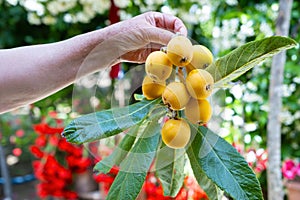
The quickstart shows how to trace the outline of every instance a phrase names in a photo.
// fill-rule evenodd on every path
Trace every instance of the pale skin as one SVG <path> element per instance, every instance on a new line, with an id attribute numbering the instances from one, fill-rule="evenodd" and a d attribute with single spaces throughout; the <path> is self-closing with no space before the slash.
<path id="1" fill-rule="evenodd" d="M 173 16 L 156 12 L 148 12 L 128 20 L 114 24 L 102 29 L 79 35 L 69 39 L 55 43 L 27 46 L 10 49 L 6 49 L 0 50 L 0 113 L 4 113 L 19 107 L 33 103 L 46 97 L 60 90 L 73 83 L 80 78 L 111 66 L 119 62 L 126 62 L 143 63 L 151 51 L 157 50 L 162 46 L 166 45 L 171 38 L 177 33 L 187 36 L 187 31 L 185 26 L 179 18 Z"/>

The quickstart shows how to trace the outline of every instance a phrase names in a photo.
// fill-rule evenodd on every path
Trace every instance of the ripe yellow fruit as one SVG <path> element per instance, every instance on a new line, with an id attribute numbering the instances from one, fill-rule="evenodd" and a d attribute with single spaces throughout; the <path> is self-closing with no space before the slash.
<path id="1" fill-rule="evenodd" d="M 162 95 L 162 99 L 164 104 L 168 106 L 172 109 L 174 110 L 178 110 L 183 109 L 189 100 L 190 96 L 184 84 L 180 82 L 170 82 L 166 87 Z"/>
<path id="2" fill-rule="evenodd" d="M 198 99 L 204 99 L 208 97 L 212 92 L 213 88 L 214 80 L 211 74 L 208 72 L 202 69 L 193 69 L 188 75 L 186 79 L 186 86 L 189 93 L 193 98 Z"/>
<path id="3" fill-rule="evenodd" d="M 172 38 L 167 45 L 167 55 L 171 62 L 175 65 L 179 67 L 181 66 L 185 66 L 192 60 L 193 54 L 193 49 L 192 51 L 193 46 L 191 42 L 187 37 L 178 35 Z"/>
<path id="4" fill-rule="evenodd" d="M 212 109 L 210 104 L 208 100 L 204 99 L 196 100 L 198 99 L 191 98 L 187 104 L 185 108 L 184 113 L 186 117 L 191 123 L 201 125 L 205 124 L 211 119 L 212 113 Z"/>
<path id="5" fill-rule="evenodd" d="M 151 77 L 152 79 L 157 81 L 161 80 L 165 80 L 169 77 L 171 73 L 173 68 L 171 67 L 173 66 L 166 53 L 165 53 L 161 51 L 155 51 L 151 53 L 150 53 L 147 58 L 145 62 L 145 68 L 147 75 Z"/>
<path id="6" fill-rule="evenodd" d="M 156 81 L 152 79 L 148 76 L 145 76 L 143 80 L 142 86 L 142 90 L 143 94 L 146 98 L 146 99 L 151 100 L 161 97 L 162 94 L 165 89 L 166 85 L 165 81 Z"/>
<path id="7" fill-rule="evenodd" d="M 202 45 L 194 45 L 193 48 L 193 57 L 190 63 L 186 66 L 187 70 L 188 73 L 194 69 L 204 69 L 213 62 L 213 56 L 210 50 L 206 47 Z"/>
<path id="8" fill-rule="evenodd" d="M 163 126 L 161 132 L 163 142 L 169 147 L 172 148 L 176 149 L 183 148 L 187 145 L 190 139 L 191 133 L 190 127 L 188 123 L 183 119 L 169 119 Z"/>

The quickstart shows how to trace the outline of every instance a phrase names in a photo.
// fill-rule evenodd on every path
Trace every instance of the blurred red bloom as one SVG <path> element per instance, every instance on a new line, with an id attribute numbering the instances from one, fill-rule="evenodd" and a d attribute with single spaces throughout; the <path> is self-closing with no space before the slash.
<path id="1" fill-rule="evenodd" d="M 49 111 L 48 114 L 50 117 L 55 119 L 56 117 L 57 119 L 57 112 L 55 111 Z"/>
<path id="2" fill-rule="evenodd" d="M 25 135 L 25 131 L 22 129 L 20 129 L 16 131 L 15 135 L 18 137 L 23 137 Z"/>
<path id="3" fill-rule="evenodd" d="M 33 126 L 33 127 L 35 131 L 36 132 L 40 134 L 60 134 L 63 130 L 63 128 L 59 128 L 51 127 L 47 124 L 45 123 L 39 123 L 41 124 L 37 124 Z"/>
<path id="4" fill-rule="evenodd" d="M 35 132 L 39 134 L 35 141 L 35 144 L 30 147 L 30 151 L 38 160 L 34 161 L 33 164 L 34 172 L 36 177 L 40 182 L 38 185 L 37 189 L 39 197 L 43 198 L 52 197 L 56 197 L 68 199 L 77 199 L 78 197 L 77 193 L 72 190 L 73 174 L 84 172 L 90 167 L 92 162 L 89 157 L 84 156 L 83 152 L 84 150 L 83 146 L 75 145 L 67 142 L 65 138 L 62 138 L 61 133 L 64 129 L 60 127 L 52 127 L 45 123 L 34 125 Z M 51 117 L 56 117 L 56 113 L 50 113 Z"/>
<path id="5" fill-rule="evenodd" d="M 297 162 L 297 161 L 290 159 L 288 159 L 284 161 L 282 165 L 282 171 L 284 178 L 286 178 L 288 180 L 300 180 L 300 163 Z"/>
<path id="6" fill-rule="evenodd" d="M 57 146 L 58 142 L 59 144 L 60 137 L 59 139 L 60 135 L 50 135 L 49 139 L 48 139 L 50 144 L 53 146 Z"/>
<path id="7" fill-rule="evenodd" d="M 44 155 L 44 152 L 39 149 L 38 147 L 33 145 L 34 146 L 30 146 L 30 150 L 33 155 L 37 158 L 41 159 Z"/>
<path id="8" fill-rule="evenodd" d="M 154 174 L 150 173 L 146 176 L 146 180 L 143 189 L 146 192 L 147 196 L 147 200 L 151 199 L 172 200 L 179 200 L 196 199 L 200 199 L 207 200 L 208 198 L 206 194 L 198 184 L 194 177 L 189 176 L 185 177 L 183 186 L 182 187 L 179 191 L 176 197 L 172 197 L 164 196 L 162 186 L 158 179 L 156 178 Z"/>
<path id="9" fill-rule="evenodd" d="M 76 192 L 72 191 L 65 191 L 64 196 L 65 198 L 70 200 L 74 199 L 78 199 L 78 196 Z"/>
<path id="10" fill-rule="evenodd" d="M 12 151 L 13 155 L 14 155 L 18 157 L 22 154 L 22 149 L 18 148 L 14 148 Z"/>
<path id="11" fill-rule="evenodd" d="M 47 137 L 44 135 L 40 135 L 36 138 L 35 143 L 38 147 L 45 147 L 45 146 L 47 143 Z"/>
<path id="12" fill-rule="evenodd" d="M 111 79 L 115 79 L 118 78 L 119 73 L 121 68 L 120 65 L 121 64 L 117 64 L 113 66 L 112 66 L 109 74 Z"/>
<path id="13" fill-rule="evenodd" d="M 110 170 L 110 172 L 108 173 L 115 175 L 117 175 L 119 171 L 119 167 L 117 166 L 113 166 Z"/>
<path id="14" fill-rule="evenodd" d="M 60 149 L 62 151 L 66 151 L 68 153 L 72 153 L 73 149 L 74 149 L 74 145 L 70 144 L 72 143 L 67 142 L 65 138 L 61 138 L 59 141 L 57 146 L 59 150 Z"/>
<path id="15" fill-rule="evenodd" d="M 90 159 L 88 158 L 77 157 L 73 155 L 70 155 L 66 157 L 67 162 L 70 169 L 76 173 L 81 173 L 85 171 L 91 164 L 92 163 Z"/>

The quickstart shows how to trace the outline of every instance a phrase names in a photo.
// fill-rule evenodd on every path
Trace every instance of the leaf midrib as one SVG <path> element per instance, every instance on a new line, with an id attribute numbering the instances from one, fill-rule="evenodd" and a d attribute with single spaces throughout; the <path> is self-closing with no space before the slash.
<path id="1" fill-rule="evenodd" d="M 126 118 L 129 116 L 131 116 L 138 112 L 139 111 L 143 109 L 151 104 L 155 103 L 153 102 L 155 101 L 150 101 L 150 102 L 144 105 L 132 112 L 127 116 L 122 115 L 112 119 L 110 119 L 96 123 L 98 124 L 98 123 L 102 124 L 103 123 L 107 123 L 111 121 L 115 121 L 119 119 Z M 92 124 L 91 126 L 93 126 Z"/>
<path id="2" fill-rule="evenodd" d="M 146 107 L 147 107 L 152 104 L 155 104 L 157 100 L 153 100 L 155 101 L 150 101 L 150 102 L 142 106 L 135 110 L 131 113 L 129 115 L 123 116 L 125 115 L 120 115 L 120 116 L 109 119 L 103 121 L 103 120 L 99 122 L 98 120 L 96 123 L 91 124 L 87 126 L 82 126 L 77 128 L 77 126 L 76 129 L 76 130 L 72 132 L 88 129 L 86 128 L 90 128 L 94 126 L 98 126 L 99 124 L 103 124 L 115 121 L 120 120 L 123 118 L 128 118 L 126 117 L 131 116 L 135 114 Z M 78 121 L 77 121 L 76 123 L 75 124 L 74 122 L 75 126 Z M 111 109 L 110 112 L 113 112 Z M 98 118 L 97 114 L 96 117 L 97 118 Z M 70 135 L 69 133 L 68 135 Z"/>

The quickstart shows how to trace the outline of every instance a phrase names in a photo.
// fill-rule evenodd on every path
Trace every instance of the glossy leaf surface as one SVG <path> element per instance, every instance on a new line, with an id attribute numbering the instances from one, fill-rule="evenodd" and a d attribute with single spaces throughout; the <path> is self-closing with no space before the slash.
<path id="1" fill-rule="evenodd" d="M 235 148 L 223 139 L 205 127 L 200 126 L 198 129 L 193 126 L 193 128 L 196 133 L 195 137 L 191 145 L 188 153 L 190 158 L 192 158 L 192 166 L 194 171 L 198 169 L 203 171 L 199 175 L 195 174 L 197 176 L 201 175 L 205 173 L 207 177 L 221 189 L 230 195 L 233 199 L 254 200 L 263 200 L 261 188 L 256 176 L 243 157 L 237 152 Z M 201 179 L 203 177 L 197 177 L 197 180 Z"/>
<path id="2" fill-rule="evenodd" d="M 298 44 L 293 40 L 287 37 L 275 36 L 265 38 L 263 39 L 249 42 L 237 48 L 226 55 L 218 59 L 209 66 L 206 70 L 211 73 L 214 79 L 215 83 L 215 87 L 221 87 L 225 85 L 229 82 L 237 78 L 246 72 L 266 59 L 283 50 L 289 49 L 296 46 Z"/>
<path id="3" fill-rule="evenodd" d="M 134 104 L 125 107 L 119 108 L 114 108 L 93 113 L 82 116 L 74 120 L 68 125 L 67 125 L 62 134 L 69 142 L 80 144 L 87 142 L 95 141 L 100 139 L 109 137 L 117 134 L 137 124 L 143 120 L 148 114 L 152 107 L 161 101 L 159 98 L 155 100 L 151 101 L 144 100 Z"/>

